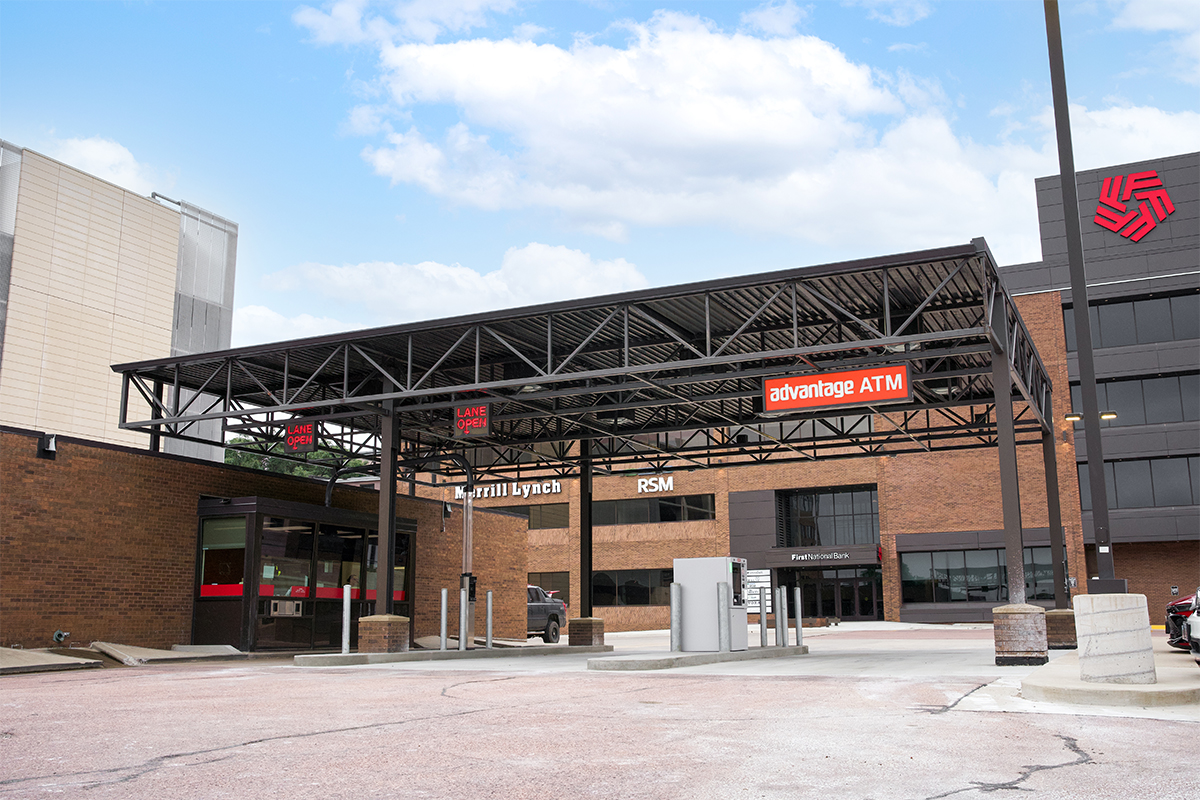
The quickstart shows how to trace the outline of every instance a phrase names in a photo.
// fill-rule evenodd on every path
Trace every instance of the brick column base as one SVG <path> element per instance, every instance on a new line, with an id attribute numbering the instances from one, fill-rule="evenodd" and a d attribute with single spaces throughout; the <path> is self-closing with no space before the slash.
<path id="1" fill-rule="evenodd" d="M 604 645 L 604 622 L 602 618 L 588 617 L 590 618 L 572 618 L 569 623 L 568 644 L 572 646 L 589 646 Z"/>
<path id="2" fill-rule="evenodd" d="M 1024 665 L 1039 665 L 1048 663 L 1046 623 L 1046 612 L 1041 607 L 1027 604 L 1011 604 L 993 608 L 995 653 L 995 663 L 999 666 Z"/>
<path id="3" fill-rule="evenodd" d="M 1075 612 L 1071 609 L 1053 609 L 1046 612 L 1046 621 L 1047 643 L 1049 649 L 1077 649 L 1077 639 L 1075 623 Z"/>
<path id="4" fill-rule="evenodd" d="M 393 615 L 373 615 L 359 618 L 358 647 L 357 651 L 361 653 L 384 653 L 405 652 L 409 650 L 409 629 L 410 621 L 408 617 Z"/>

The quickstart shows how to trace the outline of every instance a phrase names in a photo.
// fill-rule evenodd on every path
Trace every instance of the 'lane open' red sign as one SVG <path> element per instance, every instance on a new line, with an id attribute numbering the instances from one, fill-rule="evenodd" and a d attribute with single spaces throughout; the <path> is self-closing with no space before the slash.
<path id="1" fill-rule="evenodd" d="M 454 438 L 477 437 L 485 437 L 490 436 L 490 406 L 486 403 L 481 403 L 468 406 L 459 406 L 454 408 L 455 428 L 453 434 Z"/>
<path id="2" fill-rule="evenodd" d="M 286 423 L 285 452 L 291 454 L 310 453 L 316 451 L 316 437 L 315 422 L 307 420 L 297 420 Z"/>
<path id="3" fill-rule="evenodd" d="M 835 372 L 815 373 L 764 380 L 764 411 L 769 412 L 816 409 L 831 407 L 862 406 L 911 400 L 908 365 L 903 364 Z"/>

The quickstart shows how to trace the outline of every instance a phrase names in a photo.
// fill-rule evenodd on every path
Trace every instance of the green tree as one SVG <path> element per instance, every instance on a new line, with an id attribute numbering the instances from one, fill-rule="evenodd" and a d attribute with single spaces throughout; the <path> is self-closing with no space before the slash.
<path id="1" fill-rule="evenodd" d="M 267 453 L 254 453 L 227 447 L 225 451 L 225 464 L 303 477 L 328 478 L 333 469 L 344 467 L 359 467 L 368 465 L 366 461 L 357 458 L 344 463 L 342 457 L 329 451 L 319 450 L 305 455 L 306 462 L 296 461 L 277 457 L 269 454 L 281 452 L 280 444 L 273 444 Z M 229 445 L 250 444 L 255 440 L 240 437 L 230 440 Z"/>

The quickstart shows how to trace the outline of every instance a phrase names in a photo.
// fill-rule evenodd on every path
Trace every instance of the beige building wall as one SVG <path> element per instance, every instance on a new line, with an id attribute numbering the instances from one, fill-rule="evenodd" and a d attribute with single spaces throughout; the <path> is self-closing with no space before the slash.
<path id="1" fill-rule="evenodd" d="M 146 445 L 145 435 L 118 430 L 121 380 L 109 367 L 113 364 L 170 356 L 180 225 L 178 212 L 26 149 L 22 155 L 8 312 L 0 370 L 0 424 L 141 447 Z M 149 417 L 148 406 L 131 391 L 130 416 Z"/>

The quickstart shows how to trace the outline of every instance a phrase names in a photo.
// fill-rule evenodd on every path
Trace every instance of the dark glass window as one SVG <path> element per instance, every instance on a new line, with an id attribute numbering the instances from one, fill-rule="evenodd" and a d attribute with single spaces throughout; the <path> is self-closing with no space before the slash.
<path id="1" fill-rule="evenodd" d="M 528 529 L 533 530 L 540 529 L 563 528 L 569 527 L 569 515 L 570 507 L 568 503 L 553 503 L 549 504 L 496 507 L 497 509 L 526 517 L 528 521 Z"/>
<path id="2" fill-rule="evenodd" d="M 1098 306 L 1099 320 L 1100 341 L 1094 344 L 1098 347 L 1116 347 L 1137 344 L 1138 340 L 1135 324 L 1134 308 L 1132 303 L 1112 303 Z"/>
<path id="3" fill-rule="evenodd" d="M 201 538 L 201 576 L 200 597 L 239 596 L 243 593 L 246 528 L 246 518 L 241 516 L 226 518 L 212 518 L 203 520 Z"/>
<path id="4" fill-rule="evenodd" d="M 1200 504 L 1200 482 L 1196 473 L 1200 458 L 1194 456 L 1180 458 L 1136 459 L 1105 463 L 1106 485 L 1111 508 L 1159 507 Z M 1079 463 L 1078 470 L 1082 511 L 1092 509 L 1090 486 L 1088 482 L 1089 471 L 1086 463 Z"/>
<path id="5" fill-rule="evenodd" d="M 1101 422 L 1102 427 L 1117 427 L 1133 425 L 1170 423 L 1200 419 L 1200 374 L 1189 374 L 1116 380 L 1097 383 L 1097 400 L 1100 411 L 1110 410 L 1117 411 L 1118 419 Z M 1081 389 L 1077 383 L 1071 386 L 1072 409 L 1082 412 Z M 1074 423 L 1077 430 L 1082 429 L 1083 421 Z"/>
<path id="6" fill-rule="evenodd" d="M 1136 320 L 1137 342 L 1142 344 L 1170 341 L 1174 338 L 1171 317 L 1170 300 L 1166 298 L 1155 298 L 1133 302 L 1133 309 Z"/>
<path id="7" fill-rule="evenodd" d="M 1001 588 L 1004 583 L 1002 576 L 1002 551 L 993 549 L 964 551 L 966 575 L 967 600 L 974 602 L 1000 602 Z"/>
<path id="8" fill-rule="evenodd" d="M 557 599 L 561 600 L 570 605 L 570 572 L 534 572 L 528 573 L 528 584 L 540 587 Z"/>
<path id="9" fill-rule="evenodd" d="M 777 547 L 800 547 L 843 546 L 857 544 L 879 544 L 877 491 L 874 486 L 859 486 L 783 491 L 776 493 Z"/>
<path id="10" fill-rule="evenodd" d="M 601 501 L 594 501 L 592 505 L 592 525 L 620 525 L 684 521 L 710 520 L 715 519 L 715 496 L 709 495 L 674 496 Z"/>
<path id="11" fill-rule="evenodd" d="M 1179 377 L 1181 402 L 1183 419 L 1187 421 L 1193 421 L 1200 420 L 1200 374 L 1180 375 Z"/>
<path id="12" fill-rule="evenodd" d="M 1182 341 L 1200 338 L 1200 294 L 1193 293 L 1176 297 L 1102 303 L 1088 308 L 1094 348 L 1174 341 Z M 1068 351 L 1075 351 L 1078 345 L 1072 308 L 1067 307 L 1063 309 L 1065 343 Z"/>
<path id="13" fill-rule="evenodd" d="M 1149 462 L 1153 485 L 1153 504 L 1158 507 L 1188 505 L 1192 504 L 1192 495 L 1191 484 L 1188 473 L 1188 459 L 1176 458 L 1172 459 L 1154 459 Z"/>
<path id="14" fill-rule="evenodd" d="M 593 572 L 593 589 L 592 594 L 594 606 L 654 606 L 670 604 L 670 585 L 673 579 L 673 569 L 613 570 Z"/>
<path id="15" fill-rule="evenodd" d="M 1171 298 L 1171 313 L 1173 325 L 1173 339 L 1177 341 L 1200 338 L 1200 293 Z"/>
<path id="16" fill-rule="evenodd" d="M 1146 423 L 1141 381 L 1122 381 L 1104 384 L 1106 392 L 1106 404 L 1101 404 L 1100 411 L 1108 409 L 1115 410 L 1118 415 L 1117 423 L 1133 425 Z"/>
<path id="17" fill-rule="evenodd" d="M 939 602 L 1003 602 L 1008 599 L 1006 562 L 1004 549 L 983 549 L 900 553 L 902 600 L 903 604 Z M 1054 599 L 1054 588 L 1051 549 L 1047 547 L 1023 548 L 1026 593 L 1027 599 L 1050 600 Z"/>
<path id="18" fill-rule="evenodd" d="M 594 572 L 592 585 L 593 606 L 617 606 L 617 571 Z"/>

